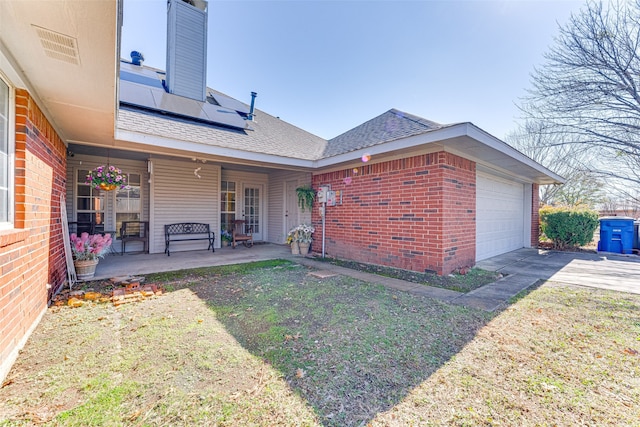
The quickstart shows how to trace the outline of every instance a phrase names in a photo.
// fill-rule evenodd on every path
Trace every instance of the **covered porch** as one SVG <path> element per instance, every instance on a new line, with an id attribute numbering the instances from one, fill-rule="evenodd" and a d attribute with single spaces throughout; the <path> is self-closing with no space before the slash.
<path id="1" fill-rule="evenodd" d="M 248 248 L 241 245 L 235 249 L 228 246 L 216 249 L 215 253 L 205 250 L 200 250 L 177 252 L 172 252 L 170 257 L 164 254 L 111 254 L 100 260 L 93 280 L 100 280 L 123 276 L 133 276 L 195 268 L 234 264 L 274 259 L 291 258 L 291 251 L 288 245 L 264 243 Z"/>
<path id="2" fill-rule="evenodd" d="M 230 163 L 214 157 L 201 158 L 190 152 L 163 154 L 94 147 L 71 144 L 67 161 L 66 200 L 67 221 L 79 231 L 94 233 L 110 233 L 114 237 L 113 250 L 119 252 L 122 248 L 121 232 L 123 221 L 142 221 L 148 224 L 146 247 L 150 254 L 164 255 L 165 244 L 164 225 L 174 223 L 195 222 L 208 224 L 215 235 L 215 248 L 219 249 L 224 235 L 230 233 L 230 224 L 237 219 L 243 219 L 251 226 L 254 242 L 284 244 L 288 230 L 299 224 L 311 221 L 311 213 L 299 211 L 296 187 L 311 183 L 311 173 L 303 170 L 287 170 L 273 165 Z M 112 165 L 121 170 L 127 181 L 127 186 L 113 191 L 102 191 L 85 182 L 87 173 L 100 165 Z M 195 253 L 203 246 L 202 242 L 177 245 L 175 250 Z M 126 244 L 126 251 L 137 253 L 145 247 L 141 241 Z M 80 224 L 90 224 L 91 231 L 80 228 Z M 70 227 L 71 232 L 77 231 Z"/>

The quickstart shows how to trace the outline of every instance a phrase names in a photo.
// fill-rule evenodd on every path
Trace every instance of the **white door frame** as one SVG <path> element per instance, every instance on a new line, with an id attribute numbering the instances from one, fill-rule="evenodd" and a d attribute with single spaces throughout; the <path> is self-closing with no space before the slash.
<path id="1" fill-rule="evenodd" d="M 263 241 L 266 236 L 265 205 L 266 207 L 265 189 L 265 185 L 264 183 L 245 181 L 239 182 L 241 189 L 241 193 L 236 196 L 236 218 L 245 220 L 245 189 L 250 188 L 257 188 L 259 191 L 259 207 L 258 205 L 259 212 L 258 216 L 259 232 L 254 232 L 253 237 L 255 241 Z"/>
<path id="2" fill-rule="evenodd" d="M 300 219 L 296 189 L 299 185 L 298 180 L 288 180 L 284 182 L 283 219 L 283 239 L 282 243 L 286 243 L 286 237 L 289 230 L 300 223 Z"/>

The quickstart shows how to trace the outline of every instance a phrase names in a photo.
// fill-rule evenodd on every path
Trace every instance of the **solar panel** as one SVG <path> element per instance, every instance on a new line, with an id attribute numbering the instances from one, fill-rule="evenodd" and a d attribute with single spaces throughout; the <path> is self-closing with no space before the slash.
<path id="1" fill-rule="evenodd" d="M 247 122 L 233 109 L 227 108 L 168 93 L 163 88 L 152 87 L 126 80 L 120 79 L 120 102 L 130 105 L 141 107 L 147 109 L 189 118 L 217 125 L 241 129 L 250 129 Z"/>
<path id="2" fill-rule="evenodd" d="M 120 79 L 149 86 L 158 88 L 162 88 L 162 83 L 157 77 L 153 76 L 147 76 L 129 72 L 121 70 L 120 75 Z"/>
<path id="3" fill-rule="evenodd" d="M 228 108 L 244 114 L 249 114 L 250 110 L 249 110 L 248 106 L 237 100 L 222 94 L 218 93 L 210 92 L 209 95 L 213 97 L 220 106 Z"/>

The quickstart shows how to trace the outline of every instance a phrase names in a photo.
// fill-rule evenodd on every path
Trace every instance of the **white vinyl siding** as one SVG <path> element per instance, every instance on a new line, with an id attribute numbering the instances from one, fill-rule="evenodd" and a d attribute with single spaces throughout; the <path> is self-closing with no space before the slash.
<path id="1" fill-rule="evenodd" d="M 220 204 L 219 199 L 220 167 L 209 163 L 153 159 L 153 173 L 151 177 L 151 193 L 152 198 L 150 224 L 151 229 L 150 248 L 150 253 L 163 253 L 165 248 L 164 233 L 164 225 L 168 224 L 186 222 L 207 223 L 215 234 L 215 247 L 220 247 L 219 226 L 220 216 L 219 212 Z M 205 241 L 182 242 L 171 242 L 171 252 L 206 249 L 209 244 Z"/>
<path id="2" fill-rule="evenodd" d="M 268 211 L 269 215 L 268 222 L 269 232 L 268 241 L 272 243 L 283 244 L 285 243 L 287 231 L 285 227 L 286 220 L 285 215 L 286 204 L 285 195 L 287 181 L 296 181 L 298 186 L 311 184 L 312 177 L 311 173 L 292 171 L 276 171 L 269 174 L 269 198 Z M 296 213 L 297 217 L 296 223 L 311 223 L 311 211 L 300 212 L 298 208 Z"/>
<path id="3" fill-rule="evenodd" d="M 524 247 L 525 225 L 525 193 L 523 184 L 505 179 L 483 172 L 478 172 L 476 183 L 477 192 L 476 201 L 477 214 L 476 225 L 476 262 L 484 259 Z"/>

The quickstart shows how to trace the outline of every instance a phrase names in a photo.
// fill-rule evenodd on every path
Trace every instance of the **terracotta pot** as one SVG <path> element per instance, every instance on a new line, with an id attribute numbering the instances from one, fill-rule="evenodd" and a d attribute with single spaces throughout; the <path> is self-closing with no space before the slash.
<path id="1" fill-rule="evenodd" d="M 308 242 L 300 242 L 299 245 L 299 251 L 302 256 L 306 256 L 308 254 L 310 246 L 310 243 Z"/>
<path id="2" fill-rule="evenodd" d="M 114 184 L 102 183 L 99 186 L 102 190 L 107 191 L 111 191 L 116 189 L 118 185 Z"/>
<path id="3" fill-rule="evenodd" d="M 291 251 L 293 255 L 297 255 L 300 254 L 300 250 L 299 243 L 297 242 L 292 242 L 291 245 Z"/>
<path id="4" fill-rule="evenodd" d="M 74 260 L 74 264 L 76 272 L 76 276 L 78 280 L 88 280 L 94 278 L 96 268 L 99 261 L 98 258 L 94 260 Z"/>

